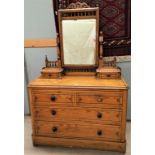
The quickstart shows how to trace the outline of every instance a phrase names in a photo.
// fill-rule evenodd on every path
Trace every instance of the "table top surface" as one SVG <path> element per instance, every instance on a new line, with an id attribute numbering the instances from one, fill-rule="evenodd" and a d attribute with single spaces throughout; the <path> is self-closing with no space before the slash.
<path id="1" fill-rule="evenodd" d="M 29 83 L 29 87 L 56 87 L 63 88 L 80 87 L 85 87 L 89 88 L 91 87 L 96 88 L 101 88 L 120 89 L 127 89 L 128 86 L 126 82 L 122 79 L 96 79 L 96 77 L 94 76 L 65 76 L 61 78 L 63 79 L 46 79 L 38 78 L 34 80 L 33 80 Z"/>

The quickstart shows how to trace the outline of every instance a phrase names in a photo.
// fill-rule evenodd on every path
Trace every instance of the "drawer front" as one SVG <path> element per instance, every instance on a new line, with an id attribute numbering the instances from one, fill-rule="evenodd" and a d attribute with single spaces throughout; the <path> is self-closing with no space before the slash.
<path id="1" fill-rule="evenodd" d="M 95 108 L 81 108 L 65 107 L 61 108 L 55 107 L 51 107 L 53 108 L 35 108 L 34 111 L 35 116 L 35 120 L 54 121 L 64 120 L 67 121 L 75 120 L 86 121 L 93 121 L 97 123 L 116 124 L 120 124 L 121 120 L 121 113 L 120 111 L 112 110 L 106 110 L 99 108 L 101 109 Z"/>
<path id="2" fill-rule="evenodd" d="M 88 139 L 103 140 L 120 141 L 120 127 L 118 126 L 105 125 L 91 124 L 81 124 L 83 123 L 77 124 L 70 123 L 52 122 L 47 122 L 40 121 L 36 122 L 36 135 L 43 136 L 59 137 L 73 138 L 81 138 Z"/>
<path id="3" fill-rule="evenodd" d="M 72 105 L 73 101 L 73 95 L 71 94 L 66 94 L 50 93 L 51 94 L 45 93 L 41 93 L 43 94 L 33 94 L 33 104 L 36 105 L 52 105 L 63 104 Z"/>
<path id="4" fill-rule="evenodd" d="M 120 73 L 98 73 L 98 77 L 102 79 L 117 79 L 121 77 Z"/>
<path id="5" fill-rule="evenodd" d="M 77 96 L 77 103 L 82 105 L 93 106 L 103 106 L 105 108 L 117 108 L 121 107 L 122 103 L 122 95 L 118 93 L 110 93 L 112 92 L 106 93 L 108 92 L 104 93 L 91 93 L 93 92 L 88 93 L 82 92 L 84 93 L 78 93 Z"/>

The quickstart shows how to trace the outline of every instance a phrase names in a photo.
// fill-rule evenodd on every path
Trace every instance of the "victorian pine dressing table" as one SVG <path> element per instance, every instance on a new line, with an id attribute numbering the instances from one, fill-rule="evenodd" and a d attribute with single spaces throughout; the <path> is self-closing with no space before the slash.
<path id="1" fill-rule="evenodd" d="M 59 23 L 59 28 L 60 34 L 57 35 L 57 45 L 58 61 L 49 61 L 47 57 L 45 59 L 45 67 L 42 69 L 40 77 L 31 81 L 28 87 L 29 91 L 32 122 L 32 138 L 34 146 L 41 145 L 57 145 L 69 147 L 75 147 L 90 148 L 125 152 L 126 148 L 126 140 L 125 136 L 126 124 L 127 98 L 127 93 L 128 91 L 126 82 L 121 77 L 121 70 L 116 65 L 116 59 L 110 62 L 104 62 L 102 57 L 103 53 L 102 42 L 103 44 L 103 33 L 99 31 L 98 24 L 99 26 L 99 11 L 98 7 L 94 8 L 90 8 L 86 3 L 81 3 L 77 2 L 69 5 L 66 9 L 62 9 L 58 11 Z M 85 32 L 82 37 L 80 42 L 76 36 L 76 31 L 75 34 L 70 26 L 71 25 L 77 28 L 77 32 Z M 76 44 L 72 44 L 73 40 L 73 33 L 75 41 L 79 42 L 78 48 Z M 68 35 L 67 33 L 69 28 L 72 33 Z M 85 52 L 87 47 L 91 54 Z M 86 55 L 77 60 L 75 60 L 82 55 Z M 82 61 L 88 58 L 90 61 Z M 74 61 L 70 61 L 70 59 L 74 59 Z M 80 23 L 80 28 L 78 29 Z"/>

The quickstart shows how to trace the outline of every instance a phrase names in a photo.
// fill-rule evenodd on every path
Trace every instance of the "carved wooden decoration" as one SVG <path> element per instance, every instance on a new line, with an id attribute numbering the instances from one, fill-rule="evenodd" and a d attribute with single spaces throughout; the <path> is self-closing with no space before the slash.
<path id="1" fill-rule="evenodd" d="M 91 7 L 84 2 L 82 3 L 79 2 L 74 3 L 68 4 L 70 5 L 66 8 L 69 9 L 73 9 L 83 8 L 87 8 Z"/>

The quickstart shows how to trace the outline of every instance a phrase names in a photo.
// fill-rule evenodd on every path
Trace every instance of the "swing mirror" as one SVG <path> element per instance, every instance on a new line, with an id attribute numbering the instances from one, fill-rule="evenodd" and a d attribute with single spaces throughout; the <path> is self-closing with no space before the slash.
<path id="1" fill-rule="evenodd" d="M 96 6 L 96 8 L 77 8 L 61 9 L 58 11 L 59 23 L 60 46 L 62 65 L 62 67 L 75 68 L 85 68 L 96 67 L 98 64 L 98 48 L 99 22 L 99 10 Z"/>

